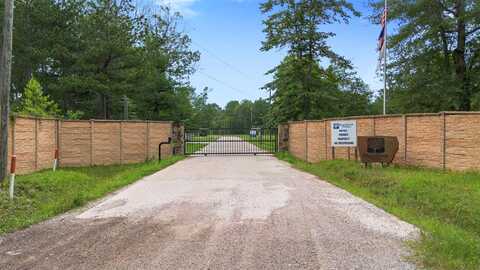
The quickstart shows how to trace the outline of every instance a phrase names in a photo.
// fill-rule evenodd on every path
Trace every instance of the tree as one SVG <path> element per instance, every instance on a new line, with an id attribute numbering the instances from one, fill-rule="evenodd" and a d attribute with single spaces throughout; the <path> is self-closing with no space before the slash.
<path id="1" fill-rule="evenodd" d="M 344 0 L 339 1 L 333 0 L 324 1 L 312 0 L 293 1 L 289 0 L 269 0 L 261 5 L 261 11 L 270 16 L 264 21 L 266 38 L 262 45 L 261 50 L 266 51 L 276 48 L 287 48 L 289 55 L 283 62 L 282 70 L 278 67 L 269 73 L 276 73 L 277 81 L 267 85 L 266 89 L 274 91 L 279 90 L 278 83 L 283 84 L 284 89 L 290 89 L 287 96 L 277 93 L 273 102 L 281 102 L 286 98 L 292 98 L 294 103 L 291 107 L 283 105 L 277 106 L 276 116 L 285 110 L 289 112 L 284 115 L 302 119 L 308 119 L 316 116 L 312 112 L 313 106 L 312 99 L 319 96 L 328 97 L 328 88 L 319 88 L 317 79 L 322 71 L 317 64 L 322 61 L 327 61 L 332 64 L 344 68 L 351 68 L 350 62 L 333 51 L 327 44 L 327 39 L 336 35 L 331 32 L 320 31 L 318 26 L 342 22 L 347 23 L 351 17 L 360 15 L 351 4 Z M 290 82 L 281 78 L 285 73 L 293 76 Z M 317 105 L 326 107 L 326 101 Z"/>
<path id="2" fill-rule="evenodd" d="M 23 93 L 20 104 L 13 110 L 20 115 L 26 116 L 41 117 L 57 117 L 60 113 L 60 111 L 57 104 L 44 94 L 41 86 L 39 82 L 33 77 L 27 84 Z M 71 112 L 72 116 L 76 113 Z"/>
<path id="3" fill-rule="evenodd" d="M 14 104 L 20 102 L 25 86 L 33 75 L 44 88 L 45 93 L 58 103 L 65 117 L 73 116 L 68 111 L 83 112 L 74 116 L 86 119 L 97 118 L 122 119 L 124 95 L 130 102 L 130 117 L 157 120 L 185 120 L 178 117 L 189 117 L 193 90 L 189 85 L 188 78 L 194 71 L 200 56 L 198 52 L 190 49 L 191 39 L 177 27 L 182 17 L 164 6 L 154 13 L 141 12 L 136 9 L 134 0 L 77 0 L 65 1 L 43 0 L 26 0 L 17 2 L 15 21 L 14 54 L 15 62 L 13 66 L 12 83 L 12 99 Z M 182 99 L 180 107 L 174 99 Z"/>
<path id="4" fill-rule="evenodd" d="M 437 112 L 443 110 L 463 110 L 467 111 L 475 108 L 476 100 L 480 91 L 480 17 L 480 2 L 473 0 L 445 0 L 413 1 L 391 0 L 389 4 L 389 17 L 392 24 L 398 25 L 398 31 L 389 37 L 389 47 L 391 62 L 389 69 L 391 106 L 395 112 Z M 377 1 L 372 4 L 376 14 L 371 19 L 377 23 L 383 8 L 383 1 Z"/>
<path id="5" fill-rule="evenodd" d="M 316 64 L 311 67 L 312 72 L 311 83 L 313 89 L 321 89 L 321 91 L 314 91 L 310 92 L 302 91 L 298 91 L 303 87 L 302 80 L 306 72 L 310 69 L 305 63 L 306 59 L 300 59 L 292 55 L 286 57 L 278 67 L 272 72 L 275 79 L 264 87 L 268 90 L 272 90 L 273 94 L 272 98 L 273 102 L 270 122 L 274 125 L 291 120 L 302 120 L 307 119 L 305 114 L 304 107 L 305 101 L 308 102 L 307 106 L 311 107 L 310 116 L 315 119 L 320 119 L 328 117 L 353 115 L 358 114 L 369 114 L 369 103 L 370 91 L 365 83 L 359 79 L 357 75 L 349 69 L 339 66 L 332 65 L 325 69 Z"/>

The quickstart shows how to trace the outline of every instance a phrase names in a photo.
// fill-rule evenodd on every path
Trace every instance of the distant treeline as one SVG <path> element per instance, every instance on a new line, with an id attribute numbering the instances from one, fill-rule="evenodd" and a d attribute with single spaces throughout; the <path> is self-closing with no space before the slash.
<path id="1" fill-rule="evenodd" d="M 389 0 L 388 14 L 389 22 L 389 29 L 388 47 L 389 51 L 387 106 L 387 113 L 436 112 L 450 110 L 480 110 L 480 0 L 460 0 L 442 1 L 438 0 L 422 1 Z M 372 92 L 356 74 L 350 61 L 337 53 L 328 45 L 328 41 L 335 33 L 323 31 L 325 25 L 343 23 L 348 23 L 352 17 L 361 16 L 351 1 L 290 0 L 266 0 L 261 6 L 261 11 L 267 16 L 264 22 L 264 32 L 266 36 L 261 49 L 265 51 L 282 48 L 288 50 L 288 56 L 271 72 L 275 79 L 265 87 L 273 92 L 273 117 L 281 121 L 291 120 L 316 119 L 331 116 L 342 116 L 358 114 L 376 114 L 382 111 L 383 95 L 372 96 Z M 369 3 L 373 14 L 370 18 L 372 23 L 379 24 L 384 10 L 385 0 L 376 0 Z M 359 52 L 357 54 L 370 54 L 374 57 L 374 52 Z M 353 35 L 350 40 L 355 43 Z"/>
<path id="2" fill-rule="evenodd" d="M 183 121 L 192 127 L 272 126 L 288 120 L 316 119 L 334 116 L 380 114 L 384 97 L 375 94 L 359 77 L 348 59 L 338 54 L 327 43 L 336 33 L 322 31 L 322 26 L 350 21 L 352 17 L 362 16 L 349 1 L 289 0 L 267 0 L 259 6 L 265 16 L 264 25 L 265 40 L 261 43 L 261 50 L 287 49 L 288 53 L 281 63 L 268 72 L 274 79 L 262 89 L 271 93 L 271 99 L 252 101 L 232 101 L 224 108 L 208 102 L 208 88 L 200 93 L 189 84 L 201 54 L 191 48 L 191 38 L 180 30 L 182 17 L 167 7 L 158 6 L 149 12 L 135 6 L 136 0 L 28 0 L 16 1 L 14 28 L 14 57 L 11 98 L 13 110 L 21 113 L 57 116 L 69 118 L 142 119 Z M 388 71 L 388 113 L 433 112 L 445 110 L 480 110 L 480 2 L 471 0 L 437 1 L 414 1 L 390 0 L 389 14 L 391 34 L 388 40 L 390 55 Z M 373 11 L 372 23 L 380 23 L 384 0 L 376 0 L 370 4 Z M 49 100 L 40 98 L 47 94 Z M 3 0 L 0 9 L 3 15 Z"/>
<path id="3" fill-rule="evenodd" d="M 12 94 L 11 98 L 14 110 L 19 110 L 27 83 L 33 76 L 41 85 L 45 94 L 58 104 L 60 117 L 72 115 L 86 119 L 93 118 L 120 119 L 124 118 L 124 105 L 128 100 L 129 118 L 183 120 L 189 118 L 192 111 L 192 101 L 195 97 L 195 91 L 189 84 L 189 77 L 195 71 L 194 64 L 200 60 L 200 53 L 190 48 L 191 39 L 179 30 L 180 15 L 165 7 L 159 7 L 151 11 L 140 11 L 134 4 L 135 0 L 75 0 L 67 1 L 45 0 L 15 1 Z"/>

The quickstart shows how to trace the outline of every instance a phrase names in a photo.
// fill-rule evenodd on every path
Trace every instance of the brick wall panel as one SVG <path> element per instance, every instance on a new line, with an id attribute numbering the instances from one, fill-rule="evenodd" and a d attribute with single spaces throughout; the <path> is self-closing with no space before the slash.
<path id="1" fill-rule="evenodd" d="M 15 122 L 15 154 L 17 157 L 17 173 L 20 174 L 30 173 L 35 171 L 35 119 L 17 118 Z"/>
<path id="2" fill-rule="evenodd" d="M 160 123 L 150 122 L 149 125 L 149 152 L 148 150 L 149 159 L 158 159 L 158 148 L 160 143 L 168 141 L 168 138 L 172 136 L 172 123 Z M 162 145 L 162 157 L 172 156 L 172 145 Z"/>
<path id="3" fill-rule="evenodd" d="M 357 136 L 373 136 L 375 135 L 374 126 L 374 122 L 373 118 L 366 118 L 364 119 L 356 119 L 357 123 Z"/>
<path id="4" fill-rule="evenodd" d="M 146 123 L 134 123 L 124 122 L 122 125 L 122 163 L 138 163 L 143 162 L 147 160 L 146 153 Z"/>
<path id="5" fill-rule="evenodd" d="M 94 137 L 93 135 L 94 143 L 93 149 L 94 153 L 93 158 L 95 165 L 105 165 L 120 164 L 120 122 L 107 122 L 96 121 L 94 124 Z"/>
<path id="6" fill-rule="evenodd" d="M 38 136 L 37 145 L 38 149 L 37 150 L 37 158 L 38 156 L 37 163 L 37 169 L 40 170 L 50 168 L 52 168 L 53 164 L 54 155 L 56 148 L 57 143 L 56 142 L 56 120 L 43 120 L 39 119 L 37 123 L 37 132 L 38 130 L 37 138 Z"/>
<path id="7" fill-rule="evenodd" d="M 443 122 L 441 116 L 409 116 L 407 119 L 407 163 L 413 165 L 431 167 L 442 167 L 442 162 L 443 158 L 442 151 L 442 128 Z"/>
<path id="8" fill-rule="evenodd" d="M 306 144 L 305 137 L 305 122 L 297 122 L 295 123 L 290 123 L 289 128 L 289 152 L 294 156 L 300 159 L 305 160 L 305 148 Z"/>
<path id="9" fill-rule="evenodd" d="M 308 161 L 314 163 L 321 161 L 326 159 L 325 144 L 325 122 L 314 121 L 316 122 L 308 122 L 308 126 L 307 130 L 308 134 L 307 136 L 308 142 Z"/>
<path id="10" fill-rule="evenodd" d="M 461 170 L 476 169 L 480 169 L 480 115 L 446 115 L 446 167 L 449 169 Z"/>
<path id="11" fill-rule="evenodd" d="M 394 159 L 394 163 L 404 163 L 405 157 L 405 146 L 404 125 L 403 116 L 397 116 L 395 117 L 383 117 L 375 119 L 375 132 L 377 136 L 394 136 L 398 138 L 399 144 L 399 150 Z"/>
<path id="12" fill-rule="evenodd" d="M 61 123 L 60 134 L 60 165 L 63 167 L 68 167 L 89 166 L 91 163 L 91 130 L 89 121 L 64 121 Z"/>

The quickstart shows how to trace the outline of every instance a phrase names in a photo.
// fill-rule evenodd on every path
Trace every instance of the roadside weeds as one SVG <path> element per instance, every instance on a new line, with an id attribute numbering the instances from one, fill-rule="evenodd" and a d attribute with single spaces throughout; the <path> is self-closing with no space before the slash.
<path id="1" fill-rule="evenodd" d="M 414 254 L 410 259 L 415 261 L 419 267 L 427 269 L 435 269 L 456 270 L 460 269 L 475 270 L 480 269 L 480 172 L 454 172 L 420 168 L 395 166 L 384 168 L 377 166 L 364 169 L 360 163 L 352 161 L 338 160 L 324 161 L 314 164 L 310 164 L 300 160 L 287 153 L 278 153 L 277 158 L 288 162 L 296 168 L 315 175 L 370 202 L 405 221 L 415 225 L 423 231 L 420 241 L 408 243 Z"/>
<path id="2" fill-rule="evenodd" d="M 55 172 L 50 170 L 17 177 L 14 201 L 8 198 L 7 183 L 4 183 L 0 192 L 0 235 L 22 229 L 84 205 L 91 201 L 101 198 L 110 193 L 167 167 L 183 159 L 183 156 L 175 156 L 159 161 L 152 161 L 139 164 L 69 168 L 60 169 Z"/>

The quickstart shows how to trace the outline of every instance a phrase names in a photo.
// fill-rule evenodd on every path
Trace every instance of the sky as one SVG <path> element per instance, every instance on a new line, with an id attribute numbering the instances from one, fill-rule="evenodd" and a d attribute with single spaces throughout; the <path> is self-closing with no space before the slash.
<path id="1" fill-rule="evenodd" d="M 285 50 L 275 50 L 268 52 L 260 52 L 261 43 L 265 38 L 262 21 L 267 17 L 260 12 L 259 6 L 262 0 L 139 0 L 145 2 L 170 5 L 172 9 L 180 12 L 183 16 L 183 29 L 192 39 L 192 48 L 201 52 L 201 59 L 197 66 L 197 72 L 191 77 L 191 83 L 199 92 L 205 87 L 210 87 L 209 102 L 214 102 L 222 106 L 231 100 L 255 99 L 268 97 L 268 93 L 260 88 L 272 79 L 264 74 L 279 64 L 285 56 Z M 354 7 L 362 13 L 362 17 L 352 19 L 348 25 L 341 24 L 321 26 L 322 30 L 334 32 L 336 36 L 330 39 L 328 43 L 334 51 L 350 60 L 361 78 L 375 91 L 381 88 L 381 82 L 376 73 L 378 55 L 376 51 L 377 39 L 380 30 L 379 26 L 371 24 L 366 17 L 371 12 L 368 6 L 368 0 L 352 0 Z"/>

